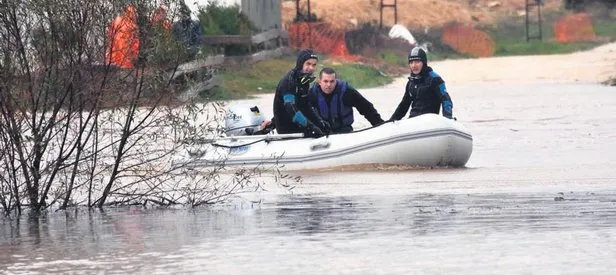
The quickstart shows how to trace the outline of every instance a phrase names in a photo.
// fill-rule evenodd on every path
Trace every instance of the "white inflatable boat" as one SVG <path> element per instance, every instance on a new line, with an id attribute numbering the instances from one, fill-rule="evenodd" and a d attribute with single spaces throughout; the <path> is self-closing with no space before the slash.
<path id="1" fill-rule="evenodd" d="M 264 135 L 229 137 L 211 140 L 206 143 L 191 146 L 189 150 L 190 159 L 188 165 L 196 167 L 204 167 L 223 164 L 229 167 L 270 167 L 274 165 L 289 170 L 319 169 L 368 164 L 402 165 L 428 167 L 442 166 L 459 167 L 466 165 L 472 152 L 472 136 L 459 122 L 434 114 L 427 114 L 413 118 L 386 123 L 376 127 L 368 128 L 345 134 L 337 134 L 319 138 L 302 138 L 301 134 L 279 135 Z"/>

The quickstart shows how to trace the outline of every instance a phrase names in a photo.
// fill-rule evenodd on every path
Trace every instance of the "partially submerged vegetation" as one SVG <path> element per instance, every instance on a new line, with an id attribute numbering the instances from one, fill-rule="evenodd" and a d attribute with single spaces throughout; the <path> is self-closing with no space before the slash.
<path id="1" fill-rule="evenodd" d="M 191 167 L 186 157 L 190 141 L 219 132 L 222 110 L 219 104 L 197 104 L 193 102 L 179 102 L 174 99 L 172 79 L 181 55 L 172 53 L 177 48 L 168 48 L 150 18 L 161 2 L 101 0 L 60 0 L 56 1 L 7 1 L 0 5 L 0 84 L 0 212 L 6 215 L 28 212 L 37 215 L 49 209 L 64 209 L 77 206 L 96 207 L 135 205 L 165 207 L 179 204 L 190 207 L 219 202 L 238 193 L 260 189 L 263 183 L 257 178 L 264 168 L 227 171 L 224 162 L 202 169 Z M 128 3 L 136 12 L 134 22 L 139 39 L 139 52 L 133 68 L 115 68 L 106 57 L 110 37 L 115 40 L 117 35 L 108 33 L 110 22 L 119 14 L 129 14 Z M 163 2 L 173 8 L 175 1 Z M 284 176 L 276 179 L 293 180 Z"/>

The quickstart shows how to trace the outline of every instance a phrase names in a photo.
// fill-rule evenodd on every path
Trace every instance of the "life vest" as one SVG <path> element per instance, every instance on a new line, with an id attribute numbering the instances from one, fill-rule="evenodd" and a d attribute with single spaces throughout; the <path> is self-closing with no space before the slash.
<path id="1" fill-rule="evenodd" d="M 330 104 L 328 104 L 324 94 L 321 91 L 320 93 L 316 83 L 311 87 L 311 92 L 317 99 L 318 108 L 321 118 L 330 123 L 333 132 L 336 132 L 346 127 L 351 127 L 354 121 L 353 111 L 352 107 L 344 105 L 342 100 L 347 88 L 347 83 L 336 79 L 336 86 L 332 96 Z"/>

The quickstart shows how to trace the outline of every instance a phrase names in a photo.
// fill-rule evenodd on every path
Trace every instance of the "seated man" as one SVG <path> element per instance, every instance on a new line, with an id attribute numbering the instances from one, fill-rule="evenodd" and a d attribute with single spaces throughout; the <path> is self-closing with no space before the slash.
<path id="1" fill-rule="evenodd" d="M 318 59 L 310 49 L 299 52 L 296 63 L 295 68 L 290 71 L 279 81 L 274 98 L 273 108 L 275 127 L 279 134 L 294 133 L 303 133 L 307 136 L 315 137 L 319 137 L 330 132 L 330 128 L 329 124 L 320 118 L 311 104 L 309 97 L 309 93 L 310 83 L 315 79 L 312 75 L 314 72 Z"/>
<path id="2" fill-rule="evenodd" d="M 374 126 L 381 124 L 383 120 L 380 115 L 371 103 L 366 99 L 355 89 L 346 82 L 341 80 L 336 80 L 336 73 L 334 69 L 326 67 L 319 72 L 318 84 L 314 84 L 311 89 L 313 103 L 311 105 L 316 106 L 321 117 L 330 124 L 332 133 L 346 133 L 354 131 L 352 125 L 354 121 L 353 106 Z"/>

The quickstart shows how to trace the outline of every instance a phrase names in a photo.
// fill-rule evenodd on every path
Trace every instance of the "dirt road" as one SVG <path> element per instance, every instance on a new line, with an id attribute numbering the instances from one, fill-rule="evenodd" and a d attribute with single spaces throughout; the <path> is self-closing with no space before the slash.
<path id="1" fill-rule="evenodd" d="M 504 82 L 545 82 L 560 83 L 583 82 L 598 83 L 616 76 L 616 43 L 610 43 L 588 51 L 574 53 L 570 54 L 527 56 L 498 57 L 457 60 L 448 60 L 429 63 L 449 84 L 460 84 L 491 81 Z"/>

